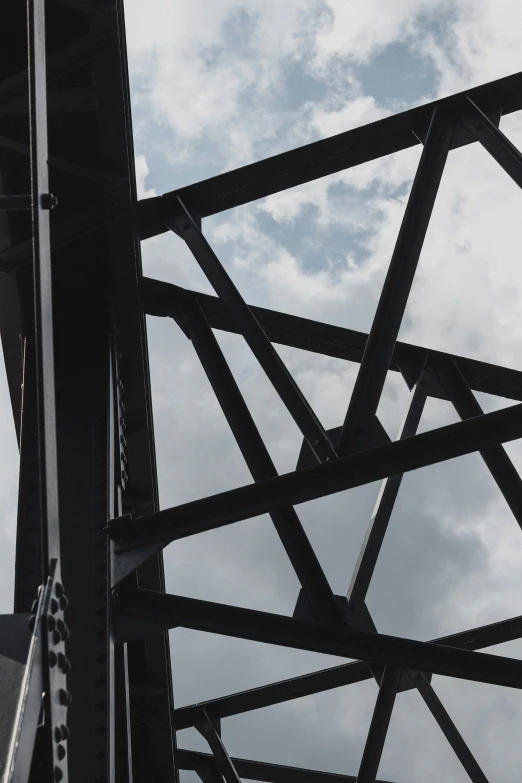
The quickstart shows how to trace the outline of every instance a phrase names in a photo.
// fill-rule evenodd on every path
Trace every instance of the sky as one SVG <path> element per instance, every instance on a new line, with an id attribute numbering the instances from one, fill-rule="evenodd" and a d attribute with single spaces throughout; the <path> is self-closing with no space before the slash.
<path id="1" fill-rule="evenodd" d="M 522 8 L 509 0 L 285 0 L 125 0 L 139 198 L 147 198 L 522 69 Z M 420 153 L 420 146 L 203 220 L 203 230 L 247 302 L 368 332 Z M 368 597 L 368 605 L 379 631 L 423 640 L 522 614 L 522 534 L 478 454 L 410 473 L 404 479 Z M 450 153 L 400 334 L 401 340 L 522 369 L 520 356 L 522 280 L 520 262 L 522 193 L 477 143 Z M 250 483 L 251 478 L 190 344 L 171 319 L 149 318 L 148 329 L 161 508 Z M 374 680 L 223 720 L 223 738 L 231 755 L 356 775 L 377 693 Z M 291 616 L 300 587 L 268 517 L 260 517 L 173 543 L 165 550 L 167 591 Z M 176 707 L 340 663 L 341 659 L 178 629 L 170 634 Z M 434 676 L 433 685 L 489 779 L 501 783 L 518 780 L 522 699 L 516 691 Z M 457 783 L 468 779 L 416 691 L 398 695 L 378 777 L 408 783 L 445 779 Z M 335 593 L 345 594 L 379 487 L 371 485 L 299 506 L 297 510 Z M 280 473 L 294 469 L 302 436 L 239 336 L 215 333 Z M 288 348 L 277 348 L 326 429 L 342 424 L 358 366 Z M 142 243 L 144 274 L 201 291 L 213 293 L 194 259 L 178 237 L 165 234 Z M 0 546 L 13 554 L 17 459 L 6 459 L 0 489 Z M 396 437 L 409 394 L 401 379 L 390 373 L 378 411 L 391 438 Z M 10 456 L 17 452 L 4 377 L 0 377 L 0 435 Z M 458 420 L 449 403 L 429 399 L 420 431 Z M 500 126 L 515 144 L 522 147 L 522 114 L 505 117 Z M 179 733 L 179 746 L 206 750 L 204 741 L 192 730 Z M 508 401 L 478 394 L 485 411 L 503 407 Z M 10 594 L 13 569 L 0 573 L 0 595 Z M 522 644 L 513 641 L 494 651 L 520 658 Z M 515 464 L 522 469 L 522 447 L 517 442 L 506 447 Z"/>

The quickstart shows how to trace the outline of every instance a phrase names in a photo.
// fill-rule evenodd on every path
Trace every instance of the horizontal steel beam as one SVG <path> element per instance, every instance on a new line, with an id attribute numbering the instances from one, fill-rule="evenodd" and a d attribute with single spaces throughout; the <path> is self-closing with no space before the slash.
<path id="1" fill-rule="evenodd" d="M 355 362 L 361 361 L 368 335 L 362 332 L 250 305 L 251 310 L 269 338 L 276 343 Z M 238 328 L 225 304 L 217 297 L 189 290 L 164 282 L 144 277 L 141 284 L 142 298 L 145 311 L 148 315 L 177 318 L 181 316 L 183 309 L 192 307 L 195 302 L 201 307 L 210 326 L 223 331 L 239 333 Z M 469 386 L 474 390 L 522 401 L 522 372 L 467 358 L 442 352 L 429 350 L 429 365 L 426 369 L 426 381 L 429 395 L 447 399 L 445 392 L 431 375 L 434 370 L 452 360 L 456 361 Z M 404 366 L 421 367 L 428 352 L 427 348 L 397 341 L 389 370 L 398 371 Z"/>
<path id="2" fill-rule="evenodd" d="M 419 641 L 353 630 L 346 627 L 315 623 L 270 613 L 142 589 L 123 591 L 118 600 L 118 613 L 127 617 L 141 618 L 172 627 L 181 627 L 314 652 L 352 658 L 406 668 L 412 668 L 452 677 L 522 689 L 522 661 Z"/>
<path id="3" fill-rule="evenodd" d="M 231 760 L 240 776 L 249 780 L 263 781 L 265 783 L 356 783 L 356 777 L 349 775 L 344 775 L 268 763 L 232 757 Z M 185 770 L 206 771 L 214 768 L 215 760 L 211 754 L 183 749 L 177 749 L 177 760 L 180 769 Z M 385 781 L 376 781 L 376 783 L 385 783 Z"/>
<path id="4" fill-rule="evenodd" d="M 370 664 L 364 661 L 349 663 L 289 679 L 193 705 L 176 709 L 174 715 L 175 728 L 179 730 L 193 726 L 200 718 L 202 708 L 211 717 L 226 717 L 288 701 L 372 678 Z M 434 644 L 470 650 L 476 650 L 515 640 L 522 637 L 522 615 L 507 620 L 432 640 Z"/>
<path id="5" fill-rule="evenodd" d="M 468 96 L 487 114 L 497 119 L 501 115 L 520 110 L 522 106 L 522 72 L 415 108 L 269 158 L 208 179 L 159 197 L 139 201 L 137 212 L 139 236 L 142 240 L 168 230 L 164 219 L 169 215 L 169 202 L 180 196 L 189 210 L 202 218 L 264 197 L 416 145 L 424 138 L 435 107 L 442 106 L 450 112 L 458 112 Z M 453 148 L 474 142 L 476 138 L 466 129 L 462 128 L 460 133 L 456 134 L 452 144 Z"/>
<path id="6" fill-rule="evenodd" d="M 522 437 L 522 403 L 507 408 L 440 428 L 409 438 L 345 457 L 191 502 L 139 518 L 121 517 L 108 523 L 111 538 L 119 540 L 117 549 L 134 548 L 155 543 L 165 546 L 168 542 L 266 513 L 285 505 L 294 505 L 356 487 L 394 475 L 427 466 Z"/>

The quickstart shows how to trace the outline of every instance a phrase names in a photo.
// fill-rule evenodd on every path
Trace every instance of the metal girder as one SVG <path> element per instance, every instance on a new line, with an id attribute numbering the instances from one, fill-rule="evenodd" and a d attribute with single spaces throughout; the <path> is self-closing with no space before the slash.
<path id="1" fill-rule="evenodd" d="M 448 361 L 455 360 L 469 385 L 474 390 L 515 400 L 522 401 L 522 372 L 480 361 L 396 341 L 389 369 L 399 373 L 403 367 L 421 367 L 429 353 L 429 360 L 425 370 L 425 383 L 430 396 L 448 399 L 435 376 L 437 368 L 445 366 Z M 250 309 L 272 342 L 354 362 L 361 362 L 368 335 L 361 332 L 255 306 L 249 305 Z M 217 297 L 185 289 L 169 283 L 144 277 L 141 283 L 143 305 L 146 313 L 153 316 L 178 318 L 184 309 L 193 307 L 196 301 L 212 328 L 233 333 L 240 333 L 225 303 Z"/>
<path id="2" fill-rule="evenodd" d="M 490 447 L 480 452 L 484 461 L 519 525 L 522 528 L 522 480 L 508 455 L 503 447 L 499 445 Z M 460 371 L 457 363 L 453 361 L 439 373 L 439 378 L 458 414 L 463 420 L 483 415 L 483 410 L 473 394 Z"/>
<path id="3" fill-rule="evenodd" d="M 255 481 L 261 481 L 277 475 L 277 471 L 225 359 L 201 308 L 185 311 L 183 321 L 194 347 Z M 274 509 L 271 513 L 271 518 L 317 619 L 331 623 L 342 622 L 343 618 L 330 586 L 298 517 L 293 507 Z"/>
<path id="4" fill-rule="evenodd" d="M 392 713 L 401 674 L 401 670 L 390 666 L 386 666 L 379 690 L 357 778 L 357 783 L 374 783 L 377 773 Z"/>
<path id="5" fill-rule="evenodd" d="M 220 731 L 217 730 L 216 727 L 203 710 L 201 715 L 202 721 L 196 725 L 196 728 L 207 741 L 215 759 L 216 765 L 219 771 L 226 783 L 241 783 L 238 773 L 227 751 L 220 735 Z"/>
<path id="6" fill-rule="evenodd" d="M 448 676 L 522 689 L 522 662 L 513 659 L 380 634 L 372 634 L 342 627 L 310 622 L 259 611 L 145 590 L 128 590 L 119 595 L 119 613 L 123 616 L 131 616 L 187 628 L 343 657 L 358 658 L 387 665 L 418 669 Z M 135 633 L 141 632 L 137 620 Z"/>
<path id="7" fill-rule="evenodd" d="M 154 543 L 164 546 L 171 541 L 269 512 L 283 505 L 294 505 L 439 462 L 522 437 L 522 404 L 517 405 L 424 433 L 377 448 L 355 454 L 271 479 L 191 502 L 144 517 L 134 518 L 121 517 L 109 523 L 109 535 L 117 541 L 119 552 Z"/>
<path id="8" fill-rule="evenodd" d="M 350 400 L 339 440 L 338 452 L 342 455 L 350 452 L 357 432 L 364 431 L 375 414 L 379 403 L 410 291 L 450 147 L 455 125 L 455 118 L 440 105 L 434 110 L 417 170 L 379 301 Z"/>
<path id="9" fill-rule="evenodd" d="M 250 310 L 198 226 L 179 199 L 173 216 L 169 221 L 169 226 L 183 237 L 201 268 L 218 295 L 228 306 L 231 313 L 247 343 L 316 456 L 318 461 L 323 462 L 337 456 L 320 422 L 292 377 L 279 355 Z"/>
<path id="10" fill-rule="evenodd" d="M 178 730 L 193 726 L 197 720 L 202 708 L 212 717 L 225 717 L 304 697 L 327 690 L 346 686 L 372 677 L 370 664 L 364 661 L 356 661 L 298 677 L 278 682 L 193 705 L 176 709 L 174 715 L 175 725 Z M 432 640 L 434 644 L 463 649 L 476 650 L 515 640 L 522 637 L 522 615 L 511 619 Z"/>
<path id="11" fill-rule="evenodd" d="M 361 549 L 346 596 L 350 607 L 356 610 L 366 600 L 366 596 L 395 503 L 402 482 L 403 474 L 397 474 L 383 481 Z M 416 434 L 426 399 L 426 392 L 423 380 L 423 372 L 421 372 L 418 383 L 412 388 L 409 407 L 397 437 L 397 441 L 412 437 Z"/>
<path id="12" fill-rule="evenodd" d="M 137 214 L 140 238 L 145 239 L 168 230 L 166 219 L 170 213 L 171 205 L 179 195 L 190 211 L 202 217 L 245 204 L 272 194 L 416 145 L 425 137 L 435 106 L 453 111 L 459 110 L 469 96 L 486 113 L 494 117 L 521 110 L 522 73 L 517 73 L 507 77 L 375 122 L 208 179 L 165 195 L 139 202 Z M 460 133 L 454 139 L 452 148 L 473 142 L 475 138 L 469 131 Z"/>
<path id="13" fill-rule="evenodd" d="M 422 674 L 416 681 L 416 686 L 424 701 L 435 719 L 468 775 L 473 783 L 488 783 L 488 780 L 451 719 L 431 685 Z"/>
<path id="14" fill-rule="evenodd" d="M 266 783 L 356 783 L 356 777 L 349 775 L 344 775 L 262 762 L 233 757 L 231 759 L 239 775 L 250 780 L 262 781 Z M 179 748 L 178 755 L 179 769 L 200 771 L 212 769 L 215 764 L 213 757 L 209 754 Z M 386 781 L 376 781 L 376 783 L 386 783 Z"/>

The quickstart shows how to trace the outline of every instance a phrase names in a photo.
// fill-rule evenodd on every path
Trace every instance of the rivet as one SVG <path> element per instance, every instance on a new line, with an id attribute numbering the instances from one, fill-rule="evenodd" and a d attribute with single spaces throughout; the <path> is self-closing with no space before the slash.
<path id="1" fill-rule="evenodd" d="M 58 664 L 60 669 L 66 674 L 71 670 L 71 664 L 68 658 L 61 652 L 59 652 L 57 658 Z"/>
<path id="2" fill-rule="evenodd" d="M 47 630 L 51 632 L 56 628 L 56 619 L 51 615 L 47 615 L 45 620 L 47 626 Z"/>
<path id="3" fill-rule="evenodd" d="M 54 780 L 58 783 L 63 779 L 63 772 L 60 768 L 56 766 L 54 769 Z"/>
<path id="4" fill-rule="evenodd" d="M 48 655 L 48 659 L 49 665 L 51 668 L 55 666 L 57 662 L 58 659 L 56 653 L 52 650 L 50 650 Z"/>
<path id="5" fill-rule="evenodd" d="M 62 595 L 59 600 L 59 604 L 61 611 L 65 610 L 68 606 L 69 602 L 66 596 Z"/>
<path id="6" fill-rule="evenodd" d="M 62 738 L 62 734 L 61 729 L 60 727 L 55 727 L 54 732 L 54 738 L 56 743 L 57 743 L 61 742 Z"/>
<path id="7" fill-rule="evenodd" d="M 64 745 L 60 744 L 59 746 L 58 744 L 57 751 L 58 759 L 61 761 L 65 758 L 66 754 L 66 749 Z"/>
<path id="8" fill-rule="evenodd" d="M 55 594 L 58 598 L 62 596 L 64 592 L 64 590 L 63 585 L 59 582 L 57 582 L 54 586 L 54 590 Z"/>
<path id="9" fill-rule="evenodd" d="M 69 706 L 72 700 L 72 698 L 70 692 L 64 689 L 60 689 L 59 692 L 59 701 L 62 706 Z"/>
<path id="10" fill-rule="evenodd" d="M 60 728 L 62 741 L 63 740 L 67 740 L 70 734 L 70 730 L 69 729 L 66 725 L 62 724 Z"/>
<path id="11" fill-rule="evenodd" d="M 50 604 L 51 613 L 55 614 L 59 611 L 59 606 L 58 601 L 54 598 L 52 598 Z"/>

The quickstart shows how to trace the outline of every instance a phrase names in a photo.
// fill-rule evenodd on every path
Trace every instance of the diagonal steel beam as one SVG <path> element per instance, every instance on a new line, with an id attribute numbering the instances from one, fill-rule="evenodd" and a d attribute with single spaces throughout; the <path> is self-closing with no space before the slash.
<path id="1" fill-rule="evenodd" d="M 217 766 L 226 783 L 241 783 L 239 776 L 222 740 L 212 721 L 208 717 L 204 710 L 202 710 L 202 721 L 196 725 L 196 728 L 206 740 L 213 754 Z"/>
<path id="2" fill-rule="evenodd" d="M 245 778 L 266 783 L 356 783 L 356 778 L 352 776 L 293 767 L 233 757 L 231 759 L 238 773 Z M 183 749 L 178 749 L 178 761 L 180 769 L 200 771 L 201 770 L 208 771 L 215 766 L 214 758 L 209 754 Z M 385 783 L 385 781 L 380 781 L 376 783 Z"/>
<path id="3" fill-rule="evenodd" d="M 183 321 L 196 352 L 201 362 L 254 480 L 258 482 L 279 475 L 227 363 L 201 308 L 197 304 L 184 312 Z M 292 506 L 284 508 L 274 509 L 271 513 L 272 520 L 304 591 L 317 619 L 330 623 L 342 623 L 343 617 L 328 581 L 298 517 Z"/>
<path id="4" fill-rule="evenodd" d="M 522 529 L 522 479 L 505 450 L 500 444 L 480 451 L 481 455 L 519 525 Z M 439 374 L 441 382 L 446 390 L 448 397 L 453 404 L 459 416 L 463 420 L 483 415 L 483 410 L 470 389 L 457 364 L 454 360 L 446 366 Z"/>
<path id="5" fill-rule="evenodd" d="M 473 783 L 488 783 L 487 779 L 444 707 L 431 685 L 420 672 L 415 679 L 415 685 L 431 712 L 468 775 Z"/>
<path id="6" fill-rule="evenodd" d="M 203 706 L 211 717 L 225 717 L 303 697 L 327 690 L 345 686 L 371 678 L 372 674 L 368 662 L 357 661 L 278 682 L 204 702 L 199 705 L 191 705 L 174 710 L 175 725 L 178 730 L 194 725 Z M 522 615 L 511 619 L 432 640 L 433 643 L 451 647 L 473 650 L 496 645 L 522 637 Z"/>
<path id="7" fill-rule="evenodd" d="M 190 209 L 202 217 L 235 207 L 328 175 L 416 145 L 425 134 L 435 107 L 440 106 L 458 111 L 468 95 L 489 114 L 497 116 L 522 109 L 522 75 L 518 73 L 458 94 L 383 119 L 378 121 L 219 175 L 156 198 L 143 200 L 138 205 L 139 238 L 143 239 L 168 230 L 166 222 L 171 204 L 179 195 Z M 456 135 L 452 144 L 453 148 L 474 142 L 474 136 L 467 132 Z"/>
<path id="8" fill-rule="evenodd" d="M 411 288 L 450 146 L 454 128 L 454 121 L 441 109 L 435 109 L 397 239 L 349 404 L 338 445 L 338 452 L 343 455 L 349 452 L 356 434 L 367 429 L 370 420 L 376 413 Z"/>
<path id="9" fill-rule="evenodd" d="M 324 461 L 335 456 L 335 452 L 321 424 L 271 343 L 195 222 L 181 201 L 178 199 L 178 207 L 169 221 L 169 227 L 183 238 L 206 276 L 218 295 L 226 302 L 247 343 L 319 461 Z"/>
<path id="10" fill-rule="evenodd" d="M 162 626 L 182 627 L 332 655 L 361 659 L 393 666 L 418 669 L 448 676 L 522 689 L 522 661 L 386 635 L 357 631 L 340 626 L 331 626 L 264 612 L 141 589 L 124 591 L 119 597 L 118 614 L 128 618 L 134 617 L 157 622 Z M 133 629 L 136 636 L 141 635 L 138 618 Z M 150 632 L 150 624 L 146 623 L 146 632 Z"/>
<path id="11" fill-rule="evenodd" d="M 264 308 L 249 305 L 256 319 L 272 342 L 355 362 L 361 362 L 368 335 L 362 332 L 316 321 Z M 240 333 L 225 303 L 216 297 L 182 288 L 178 286 L 149 278 L 143 278 L 141 285 L 143 304 L 147 314 L 156 316 L 177 318 L 179 312 L 196 300 L 203 310 L 211 327 L 234 333 Z M 429 349 L 430 362 L 426 375 L 427 382 L 434 370 L 449 360 L 456 360 L 466 380 L 472 389 L 507 398 L 522 401 L 522 372 L 476 360 Z M 390 367 L 392 371 L 400 371 L 403 366 L 422 366 L 428 349 L 398 341 L 395 346 Z M 429 383 L 429 395 L 446 399 L 443 391 L 437 383 Z"/>
<path id="12" fill-rule="evenodd" d="M 403 474 L 397 474 L 383 480 L 375 506 L 347 593 L 347 598 L 349 605 L 353 605 L 354 609 L 364 603 L 388 525 L 402 481 Z M 424 407 L 426 399 L 426 390 L 421 375 L 419 381 L 411 391 L 409 407 L 398 434 L 397 441 L 412 437 L 416 433 Z"/>
<path id="13" fill-rule="evenodd" d="M 134 548 L 154 543 L 164 547 L 167 542 L 269 512 L 281 506 L 297 504 L 394 475 L 474 452 L 478 450 L 522 437 L 522 404 L 440 428 L 377 448 L 236 489 L 135 519 L 123 517 L 110 521 L 108 529 L 111 538 L 120 540 L 118 547 L 120 554 L 125 547 Z"/>
<path id="14" fill-rule="evenodd" d="M 522 154 L 471 98 L 467 96 L 462 116 L 462 121 L 475 137 L 515 182 L 522 188 Z"/>
<path id="15" fill-rule="evenodd" d="M 378 694 L 357 778 L 357 783 L 375 783 L 376 778 L 392 713 L 401 674 L 401 670 L 390 666 L 386 666 Z"/>

